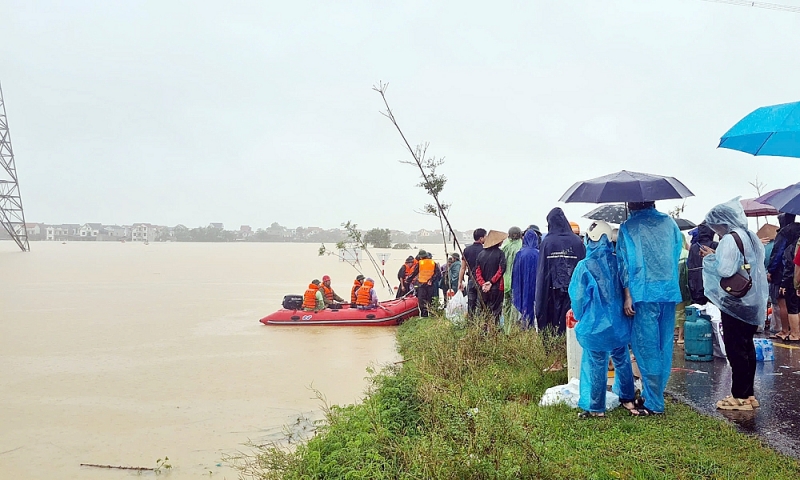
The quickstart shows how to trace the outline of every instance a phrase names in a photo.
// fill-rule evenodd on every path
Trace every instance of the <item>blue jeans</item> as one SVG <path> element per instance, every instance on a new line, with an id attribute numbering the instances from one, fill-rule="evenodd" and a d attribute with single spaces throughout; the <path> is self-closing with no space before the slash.
<path id="1" fill-rule="evenodd" d="M 673 338 L 675 323 L 675 313 L 676 303 L 654 302 L 639 302 L 634 305 L 635 315 L 632 323 L 631 346 L 642 376 L 642 396 L 645 400 L 645 408 L 657 412 L 664 412 L 665 408 L 664 391 L 671 373 L 673 349 Z"/>
<path id="2" fill-rule="evenodd" d="M 583 410 L 596 413 L 606 412 L 606 400 L 609 354 L 615 367 L 615 380 L 612 391 L 619 396 L 622 403 L 634 401 L 635 389 L 630 357 L 627 346 L 615 348 L 611 351 L 591 351 L 584 349 L 582 354 L 580 376 L 580 395 L 578 406 Z"/>

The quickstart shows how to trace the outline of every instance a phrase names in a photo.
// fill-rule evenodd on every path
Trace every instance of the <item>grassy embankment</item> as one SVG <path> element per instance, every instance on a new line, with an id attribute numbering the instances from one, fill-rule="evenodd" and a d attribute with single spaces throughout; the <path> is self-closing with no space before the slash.
<path id="1" fill-rule="evenodd" d="M 537 402 L 546 388 L 566 382 L 566 373 L 541 373 L 552 361 L 544 353 L 540 337 L 531 332 L 483 335 L 477 327 L 460 328 L 443 319 L 413 319 L 399 328 L 398 343 L 405 362 L 373 376 L 369 392 L 362 404 L 328 408 L 326 425 L 320 428 L 317 436 L 293 451 L 272 447 L 259 447 L 256 456 L 239 460 L 243 475 L 266 479 L 279 478 L 372 479 L 395 478 L 543 478 L 692 479 L 709 478 L 800 479 L 800 464 L 763 446 L 758 439 L 738 433 L 729 424 L 700 415 L 682 404 L 670 403 L 664 417 L 634 418 L 619 408 L 604 419 L 579 420 L 575 411 L 566 407 L 540 407 Z"/>

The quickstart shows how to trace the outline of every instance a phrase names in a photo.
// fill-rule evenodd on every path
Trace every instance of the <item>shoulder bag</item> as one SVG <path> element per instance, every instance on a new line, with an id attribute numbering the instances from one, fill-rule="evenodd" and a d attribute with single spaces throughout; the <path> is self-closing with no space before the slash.
<path id="1" fill-rule="evenodd" d="M 752 279 L 750 273 L 751 266 L 747 261 L 744 251 L 742 240 L 737 233 L 732 231 L 730 234 L 734 239 L 739 250 L 743 254 L 744 261 L 742 265 L 733 276 L 720 279 L 720 285 L 726 293 L 736 298 L 742 298 L 748 293 L 752 286 Z"/>

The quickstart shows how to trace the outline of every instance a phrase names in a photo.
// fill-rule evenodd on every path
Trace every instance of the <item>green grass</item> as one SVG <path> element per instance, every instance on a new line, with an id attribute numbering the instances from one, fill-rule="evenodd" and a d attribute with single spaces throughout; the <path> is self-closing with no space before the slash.
<path id="1" fill-rule="evenodd" d="M 800 479 L 799 463 L 766 447 L 756 438 L 740 434 L 727 423 L 700 415 L 682 404 L 669 403 L 665 417 L 634 418 L 619 408 L 603 419 L 578 420 L 575 410 L 564 407 L 540 407 L 537 402 L 546 388 L 566 382 L 565 373 L 542 373 L 542 369 L 564 354 L 559 348 L 548 348 L 553 358 L 546 356 L 541 337 L 533 332 L 514 331 L 508 336 L 491 332 L 485 335 L 478 325 L 458 327 L 441 318 L 408 320 L 398 331 L 399 349 L 406 362 L 372 375 L 370 387 L 362 404 L 326 408 L 326 421 L 312 440 L 292 451 L 275 445 L 258 447 L 253 455 L 234 460 L 244 478 L 330 479 L 525 478 L 562 479 Z M 564 343 L 550 339 L 544 339 L 557 346 Z"/>

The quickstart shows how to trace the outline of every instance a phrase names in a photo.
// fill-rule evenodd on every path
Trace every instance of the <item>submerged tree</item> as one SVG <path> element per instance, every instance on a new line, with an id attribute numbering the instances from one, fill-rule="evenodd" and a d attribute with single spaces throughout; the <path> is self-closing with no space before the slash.
<path id="1" fill-rule="evenodd" d="M 364 236 L 364 243 L 369 244 L 376 248 L 391 248 L 391 234 L 389 229 L 373 228 L 367 232 Z"/>

